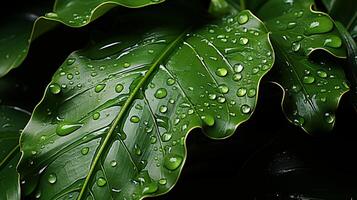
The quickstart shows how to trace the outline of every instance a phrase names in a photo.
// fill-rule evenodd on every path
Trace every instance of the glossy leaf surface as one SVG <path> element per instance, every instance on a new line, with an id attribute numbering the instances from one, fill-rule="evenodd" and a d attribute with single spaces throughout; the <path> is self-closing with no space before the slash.
<path id="1" fill-rule="evenodd" d="M 326 57 L 320 58 L 313 60 L 308 57 L 315 49 L 321 49 L 331 53 L 338 57 L 345 57 L 346 52 L 339 34 L 333 22 L 330 17 L 323 13 L 311 10 L 313 1 L 308 0 L 300 1 L 269 0 L 262 8 L 259 13 L 269 29 L 272 33 L 272 40 L 277 59 L 274 78 L 281 86 L 285 92 L 285 96 L 283 102 L 283 108 L 286 115 L 290 121 L 301 127 L 306 131 L 310 133 L 324 132 L 332 129 L 335 121 L 334 113 L 337 108 L 340 98 L 348 89 L 345 79 L 343 68 L 335 61 Z M 274 10 L 273 14 L 270 10 Z"/>
<path id="2" fill-rule="evenodd" d="M 248 11 L 233 14 L 219 20 L 192 27 L 193 19 L 198 19 L 197 13 L 180 15 L 181 10 L 174 6 L 173 10 L 151 8 L 149 12 L 138 11 L 127 17 L 127 23 L 123 22 L 116 24 L 120 31 L 111 31 L 115 36 L 108 36 L 108 32 L 100 37 L 108 40 L 98 42 L 90 48 L 72 53 L 55 74 L 47 90 L 43 100 L 37 107 L 21 139 L 23 155 L 19 169 L 25 181 L 37 180 L 37 184 L 28 184 L 33 195 L 40 194 L 40 199 L 65 199 L 69 198 L 88 199 L 140 199 L 146 196 L 154 196 L 168 192 L 175 185 L 186 158 L 185 142 L 188 133 L 195 128 L 202 128 L 209 137 L 217 139 L 228 137 L 233 134 L 237 126 L 248 119 L 254 110 L 257 98 L 259 82 L 263 75 L 271 68 L 274 57 L 268 34 L 262 23 Z"/>
<path id="3" fill-rule="evenodd" d="M 30 116 L 29 113 L 14 107 L 0 106 L 0 192 L 0 199 L 20 200 L 20 187 L 19 176 L 16 170 L 16 167 L 20 157 L 19 144 L 20 130 L 24 128 Z"/>

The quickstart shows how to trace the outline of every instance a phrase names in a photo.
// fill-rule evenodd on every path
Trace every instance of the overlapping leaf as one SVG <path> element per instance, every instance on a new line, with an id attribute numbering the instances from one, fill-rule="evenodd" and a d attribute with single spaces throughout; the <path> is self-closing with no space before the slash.
<path id="1" fill-rule="evenodd" d="M 248 11 L 242 11 L 212 22 L 192 26 L 199 16 L 195 11 L 189 14 L 186 8 L 184 14 L 176 6 L 172 9 L 151 8 L 149 12 L 139 11 L 132 13 L 132 17 L 127 16 L 127 20 L 131 24 L 119 23 L 120 31 L 110 30 L 116 35 L 110 37 L 106 33 L 103 38 L 110 38 L 105 41 L 98 42 L 93 47 L 73 53 L 55 74 L 42 101 L 37 107 L 21 139 L 23 155 L 19 168 L 29 192 L 41 199 L 136 199 L 165 193 L 176 183 L 186 157 L 185 141 L 188 133 L 194 128 L 202 128 L 209 137 L 219 139 L 232 135 L 238 125 L 250 117 L 255 107 L 260 79 L 271 68 L 274 57 L 268 34 L 263 24 Z M 156 16 L 151 13 L 161 13 Z"/>
<path id="2" fill-rule="evenodd" d="M 58 24 L 57 22 L 73 27 L 80 27 L 85 25 L 96 19 L 104 14 L 112 8 L 119 5 L 132 8 L 137 7 L 141 7 L 160 3 L 164 0 L 114 0 L 110 1 L 106 0 L 88 0 L 84 1 L 80 0 L 65 0 L 63 1 L 56 1 L 53 10 L 51 8 L 52 6 L 51 1 L 40 1 L 32 3 L 9 15 L 5 13 L 0 25 L 0 77 L 2 77 L 12 69 L 18 67 L 26 57 L 29 49 L 30 43 L 37 37 L 50 29 L 54 26 Z M 14 9 L 11 7 L 7 9 Z"/>
<path id="3" fill-rule="evenodd" d="M 20 187 L 19 176 L 16 170 L 16 167 L 20 157 L 19 144 L 20 130 L 24 128 L 30 116 L 29 113 L 14 107 L 0 106 L 0 192 L 0 199 L 19 200 L 20 198 Z"/>
<path id="4" fill-rule="evenodd" d="M 285 97 L 283 101 L 283 108 L 289 120 L 300 126 L 309 133 L 324 132 L 332 129 L 335 120 L 334 113 L 338 105 L 339 99 L 348 89 L 345 79 L 343 69 L 336 61 L 325 58 L 320 58 L 314 61 L 308 57 L 315 49 L 321 49 L 329 52 L 338 57 L 345 57 L 346 52 L 343 43 L 335 26 L 330 17 L 323 13 L 314 11 L 311 9 L 313 1 L 309 0 L 301 1 L 297 1 L 269 0 L 261 9 L 259 13 L 270 31 L 272 31 L 272 40 L 277 59 L 275 71 L 275 80 L 285 89 Z"/>

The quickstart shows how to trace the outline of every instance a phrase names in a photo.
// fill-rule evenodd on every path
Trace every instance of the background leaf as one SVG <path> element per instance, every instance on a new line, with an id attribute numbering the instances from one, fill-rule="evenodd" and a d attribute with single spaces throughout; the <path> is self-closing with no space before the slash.
<path id="1" fill-rule="evenodd" d="M 20 185 L 18 172 L 16 171 L 16 167 L 18 162 L 20 158 L 19 143 L 20 131 L 25 126 L 28 121 L 30 114 L 27 112 L 15 107 L 0 106 L 0 192 L 0 199 L 8 199 L 15 200 L 20 199 Z"/>
<path id="2" fill-rule="evenodd" d="M 12 69 L 17 67 L 23 62 L 27 55 L 31 42 L 39 36 L 51 29 L 59 23 L 61 23 L 71 27 L 81 27 L 87 24 L 101 16 L 114 7 L 121 6 L 133 8 L 156 4 L 163 2 L 163 0 L 138 0 L 134 1 L 128 0 L 116 0 L 112 1 L 102 0 L 88 0 L 86 1 L 76 0 L 55 1 L 54 9 L 51 13 L 52 1 L 38 1 L 24 4 L 20 6 L 14 3 L 3 5 L 2 12 L 3 19 L 0 23 L 0 78 L 6 74 Z"/>
<path id="3" fill-rule="evenodd" d="M 41 193 L 40 199 L 89 198 L 97 199 L 128 198 L 140 199 L 145 196 L 159 195 L 168 191 L 176 183 L 186 157 L 185 141 L 188 133 L 194 128 L 202 127 L 208 136 L 216 139 L 231 136 L 238 125 L 250 117 L 255 107 L 260 79 L 271 68 L 274 58 L 266 29 L 261 22 L 247 10 L 201 26 L 198 20 L 195 27 L 191 27 L 194 20 L 202 19 L 197 12 L 187 12 L 183 17 L 177 5 L 170 8 L 153 8 L 133 11 L 127 19 L 114 25 L 121 31 L 113 31 L 113 27 L 109 27 L 109 31 L 105 31 L 107 40 L 99 42 L 92 47 L 72 54 L 55 74 L 42 102 L 38 105 L 21 139 L 23 155 L 19 169 L 32 195 Z M 115 33 L 115 36 L 108 37 L 108 32 Z M 38 184 L 28 183 L 32 180 Z M 131 29 L 130 36 L 126 31 Z M 156 16 L 151 13 L 161 13 Z"/>
<path id="4" fill-rule="evenodd" d="M 321 49 L 331 53 L 338 57 L 346 57 L 345 48 L 334 23 L 329 16 L 323 13 L 311 10 L 313 1 L 308 0 L 302 1 L 269 0 L 261 9 L 259 13 L 270 31 L 272 31 L 272 40 L 277 59 L 274 77 L 273 79 L 281 85 L 285 92 L 283 106 L 284 111 L 289 120 L 295 124 L 302 127 L 306 131 L 310 133 L 315 133 L 328 131 L 332 129 L 335 121 L 334 113 L 338 105 L 340 98 L 348 89 L 345 79 L 343 68 L 339 66 L 338 62 L 323 54 L 314 59 L 308 57 L 315 49 Z M 274 10 L 273 14 L 270 10 Z"/>

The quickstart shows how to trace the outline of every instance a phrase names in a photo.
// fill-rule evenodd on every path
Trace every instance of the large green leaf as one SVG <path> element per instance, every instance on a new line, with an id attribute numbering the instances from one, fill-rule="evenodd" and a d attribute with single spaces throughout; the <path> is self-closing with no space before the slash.
<path id="1" fill-rule="evenodd" d="M 268 28 L 272 33 L 271 37 L 277 59 L 274 78 L 283 88 L 285 92 L 285 97 L 283 101 L 283 109 L 289 120 L 300 126 L 306 131 L 310 133 L 324 132 L 332 129 L 335 121 L 334 113 L 338 105 L 340 98 L 348 89 L 345 79 L 343 68 L 333 61 L 329 61 L 328 57 L 315 60 L 309 59 L 309 55 L 316 49 L 321 49 L 332 53 L 338 57 L 345 57 L 346 52 L 339 34 L 333 22 L 327 14 L 311 10 L 313 0 L 298 1 L 270 0 L 260 9 L 259 14 L 265 22 Z"/>
<path id="2" fill-rule="evenodd" d="M 73 52 L 55 74 L 41 102 L 36 108 L 21 138 L 21 149 L 23 153 L 19 169 L 28 189 L 28 193 L 37 194 L 40 199 L 68 199 L 69 197 L 81 199 L 139 199 L 168 192 L 175 185 L 186 158 L 185 140 L 188 134 L 193 128 L 202 128 L 209 137 L 217 139 L 228 137 L 233 134 L 237 126 L 250 117 L 256 105 L 259 81 L 271 67 L 274 59 L 273 51 L 264 25 L 248 11 L 242 11 L 212 22 L 207 22 L 202 25 L 194 22 L 202 17 L 197 13 L 176 6 L 172 8 L 152 8 L 147 12 L 140 10 L 133 11 L 124 21 L 117 22 L 118 31 L 109 26 L 109 30 L 100 38 L 108 38 L 87 49 Z M 107 33 L 115 33 L 110 37 Z"/>
<path id="3" fill-rule="evenodd" d="M 52 13 L 51 8 L 51 1 L 38 1 L 24 6 L 17 11 L 10 14 L 4 14 L 4 18 L 0 23 L 0 78 L 6 74 L 12 69 L 18 67 L 26 57 L 29 49 L 30 43 L 40 35 L 52 28 L 60 23 L 73 27 L 80 27 L 87 24 L 101 16 L 114 7 L 119 5 L 132 8 L 137 7 L 141 7 L 149 5 L 156 4 L 163 2 L 165 0 L 114 0 L 110 1 L 106 0 L 88 0 L 84 1 L 80 0 L 63 0 L 59 1 L 56 1 Z M 10 5 L 8 9 L 14 9 Z"/>
<path id="4" fill-rule="evenodd" d="M 19 144 L 20 131 L 26 124 L 30 116 L 29 113 L 14 107 L 0 106 L 0 192 L 0 199 L 9 200 L 15 200 L 20 199 L 20 189 L 19 176 L 16 170 L 16 167 L 20 157 Z"/>

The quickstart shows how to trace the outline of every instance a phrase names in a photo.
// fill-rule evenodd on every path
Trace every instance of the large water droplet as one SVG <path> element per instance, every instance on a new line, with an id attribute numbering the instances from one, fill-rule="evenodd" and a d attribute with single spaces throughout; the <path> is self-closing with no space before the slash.
<path id="1" fill-rule="evenodd" d="M 153 182 L 151 183 L 150 183 L 144 186 L 142 193 L 143 195 L 147 194 L 151 194 L 156 192 L 158 190 L 158 186 L 157 183 Z"/>
<path id="2" fill-rule="evenodd" d="M 305 30 L 305 34 L 308 35 L 324 33 L 331 31 L 333 27 L 333 23 L 332 22 L 328 17 L 324 16 L 322 16 L 315 18 L 309 25 L 309 27 Z"/>
<path id="3" fill-rule="evenodd" d="M 223 84 L 218 87 L 220 93 L 225 94 L 227 94 L 229 92 L 229 88 L 225 85 Z"/>
<path id="4" fill-rule="evenodd" d="M 172 134 L 170 133 L 164 133 L 162 136 L 162 141 L 166 142 L 170 140 L 172 138 Z"/>
<path id="5" fill-rule="evenodd" d="M 307 84 L 311 84 L 314 83 L 315 79 L 313 76 L 304 76 L 303 79 L 303 83 Z"/>
<path id="6" fill-rule="evenodd" d="M 178 168 L 181 164 L 183 160 L 184 159 L 180 156 L 175 154 L 168 154 L 170 155 L 166 155 L 164 159 L 164 167 L 172 171 Z"/>
<path id="7" fill-rule="evenodd" d="M 138 156 L 139 156 L 143 153 L 142 152 L 138 145 L 136 143 L 134 146 L 134 153 Z"/>
<path id="8" fill-rule="evenodd" d="M 240 97 L 244 97 L 242 96 L 246 95 L 247 91 L 246 88 L 239 88 L 237 91 L 237 96 Z"/>
<path id="9" fill-rule="evenodd" d="M 328 37 L 330 38 L 325 39 L 324 44 L 324 46 L 326 46 L 334 48 L 338 48 L 342 46 L 342 42 L 341 38 L 335 35 L 331 35 L 331 36 Z"/>
<path id="10" fill-rule="evenodd" d="M 49 88 L 50 92 L 53 94 L 59 94 L 61 92 L 61 88 L 60 85 L 56 84 L 58 83 L 54 83 L 50 85 Z"/>
<path id="11" fill-rule="evenodd" d="M 205 124 L 209 126 L 213 126 L 215 122 L 215 120 L 213 116 L 209 115 L 204 115 L 200 117 L 202 118 L 201 119 L 204 123 Z"/>
<path id="12" fill-rule="evenodd" d="M 102 187 L 106 185 L 107 181 L 104 179 L 106 178 L 100 177 L 98 178 L 96 184 L 97 182 L 97 186 Z"/>
<path id="13" fill-rule="evenodd" d="M 241 112 L 245 114 L 247 114 L 251 112 L 251 107 L 249 105 L 245 104 L 241 106 Z"/>
<path id="14" fill-rule="evenodd" d="M 52 184 L 56 183 L 57 179 L 57 177 L 55 173 L 50 173 L 52 174 L 49 174 L 48 178 L 48 182 Z"/>
<path id="15" fill-rule="evenodd" d="M 238 23 L 241 24 L 241 25 L 246 23 L 247 21 L 248 23 L 249 17 L 245 14 L 243 14 L 239 16 L 238 19 Z"/>
<path id="16" fill-rule="evenodd" d="M 323 71 L 319 71 L 321 70 L 317 71 L 317 75 L 322 78 L 326 78 L 327 77 L 327 73 Z"/>
<path id="17" fill-rule="evenodd" d="M 56 129 L 56 131 L 57 135 L 61 136 L 65 136 L 75 131 L 83 126 L 83 124 L 75 123 L 69 123 L 63 122 L 59 124 L 58 125 Z"/>
<path id="18" fill-rule="evenodd" d="M 97 93 L 101 92 L 104 88 L 105 88 L 106 84 L 98 84 L 97 86 L 96 84 L 95 91 Z"/>
<path id="19" fill-rule="evenodd" d="M 227 69 L 223 68 L 218 68 L 216 71 L 216 75 L 221 77 L 225 77 L 228 73 Z"/>
<path id="20" fill-rule="evenodd" d="M 159 99 L 165 98 L 167 95 L 167 90 L 164 88 L 159 88 L 156 92 L 154 96 Z"/>
<path id="21" fill-rule="evenodd" d="M 137 116 L 132 116 L 130 119 L 131 122 L 134 123 L 138 123 L 140 120 L 141 119 Z"/>

